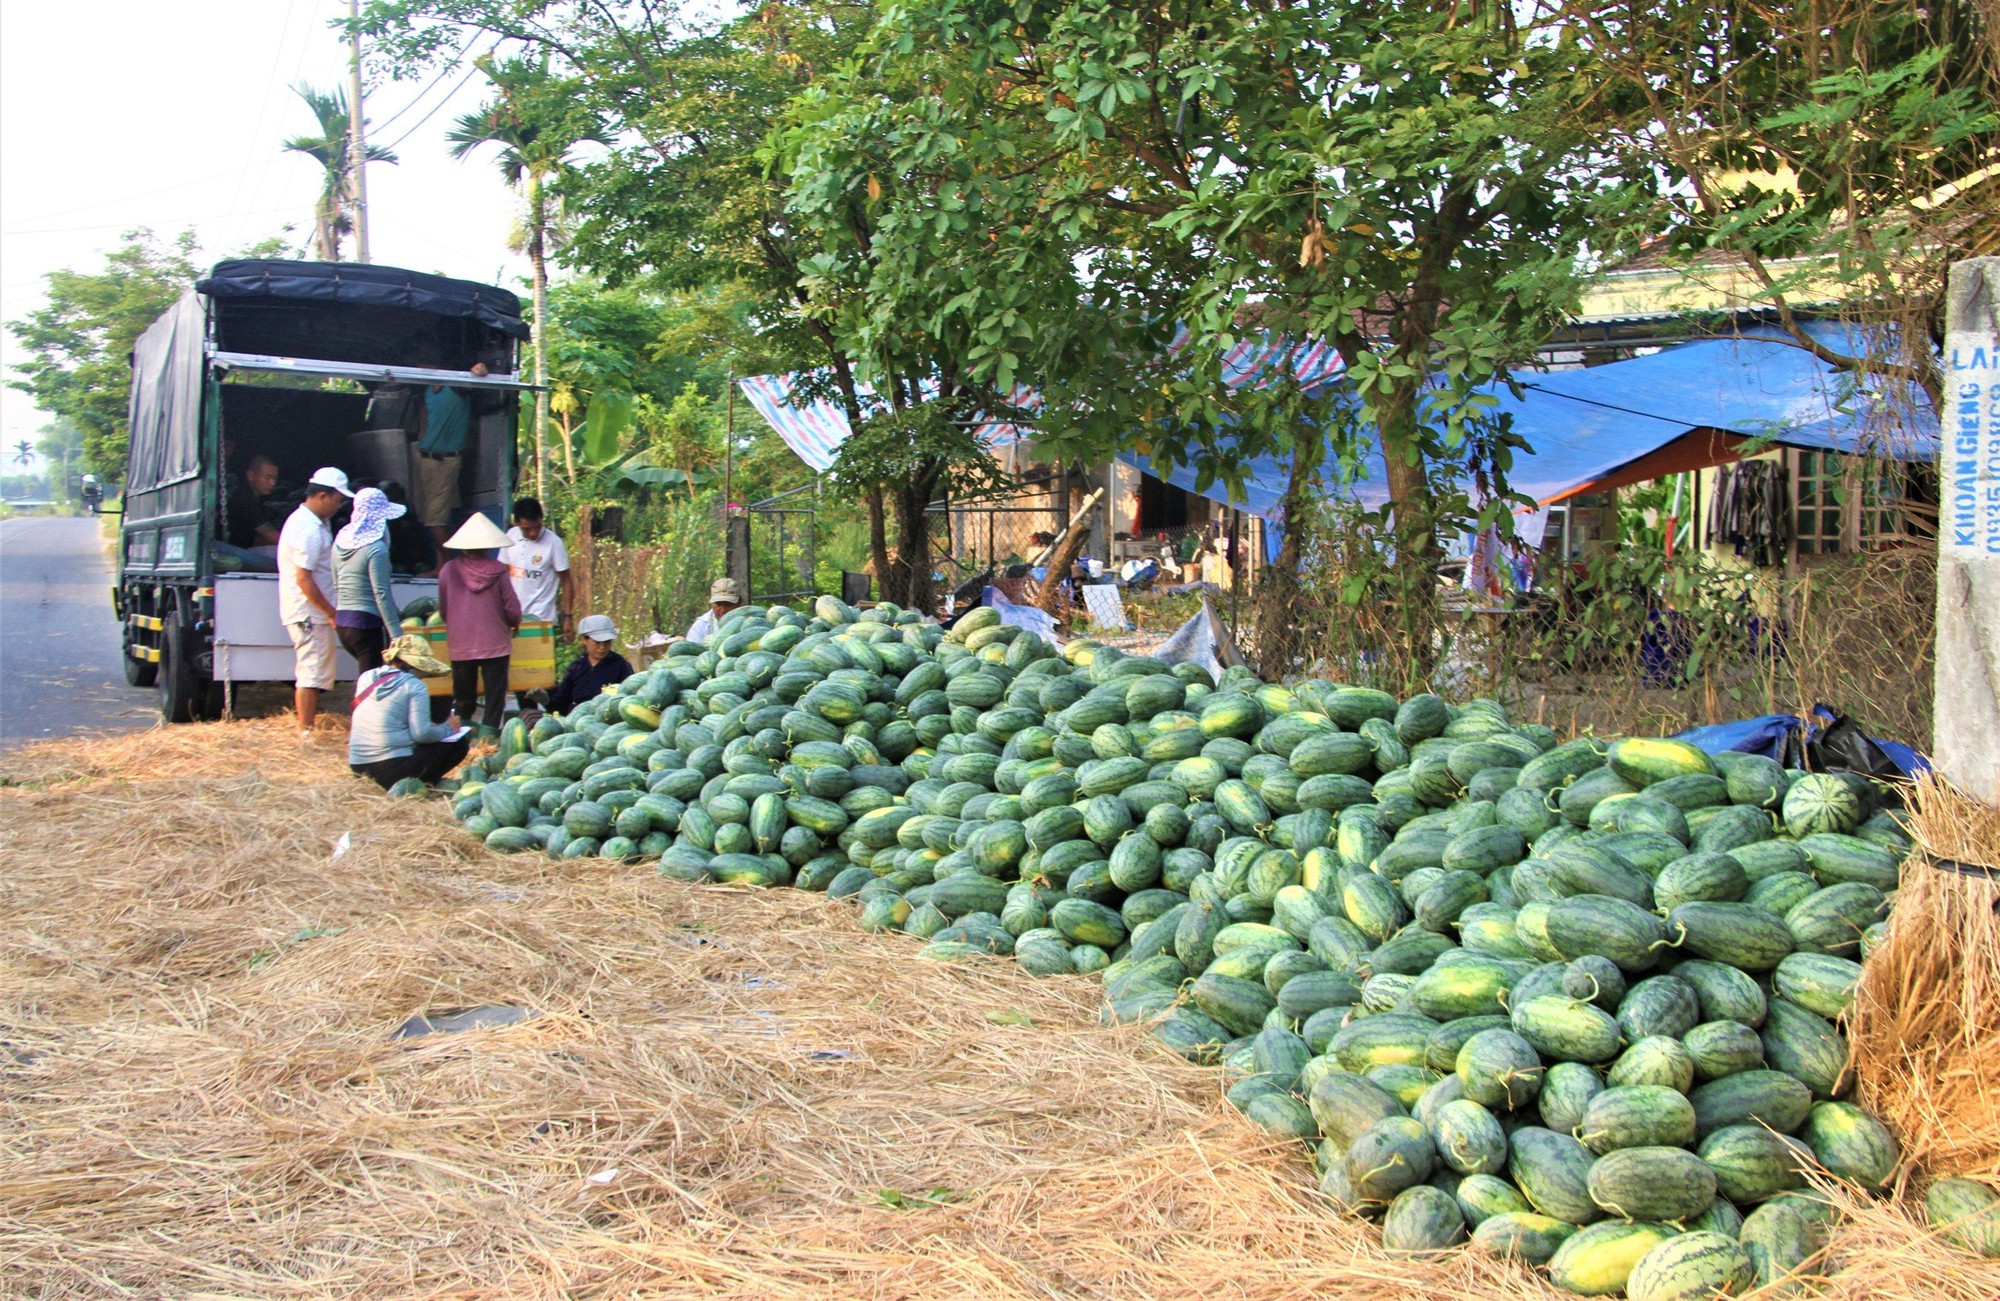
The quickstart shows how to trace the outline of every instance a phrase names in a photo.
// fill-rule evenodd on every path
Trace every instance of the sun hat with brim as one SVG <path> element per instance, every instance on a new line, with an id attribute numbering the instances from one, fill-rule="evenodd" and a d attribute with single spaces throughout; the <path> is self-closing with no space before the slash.
<path id="1" fill-rule="evenodd" d="M 432 656 L 429 643 L 421 634 L 409 633 L 397 637 L 382 654 L 386 663 L 392 661 L 420 676 L 429 677 L 442 676 L 450 672 L 450 667 Z"/>
<path id="2" fill-rule="evenodd" d="M 742 600 L 741 587 L 736 579 L 725 577 L 716 580 L 712 583 L 709 594 L 711 604 L 740 604 Z"/>
<path id="3" fill-rule="evenodd" d="M 585 618 L 579 622 L 577 629 L 578 635 L 600 642 L 612 642 L 618 637 L 616 626 L 609 617 L 601 615 L 592 615 Z"/>
<path id="4" fill-rule="evenodd" d="M 407 507 L 393 502 L 377 487 L 363 487 L 355 496 L 352 517 L 336 536 L 336 545 L 344 549 L 352 550 L 380 539 L 385 533 L 387 523 L 406 514 Z"/>
<path id="5" fill-rule="evenodd" d="M 447 549 L 462 550 L 489 550 L 506 548 L 512 544 L 511 539 L 496 525 L 484 515 L 475 513 L 443 544 Z"/>

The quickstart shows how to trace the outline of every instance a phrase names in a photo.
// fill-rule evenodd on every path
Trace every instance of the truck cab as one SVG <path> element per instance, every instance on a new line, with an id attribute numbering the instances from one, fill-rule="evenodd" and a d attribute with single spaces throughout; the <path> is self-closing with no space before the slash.
<path id="1" fill-rule="evenodd" d="M 413 506 L 391 544 L 399 603 L 434 594 L 438 554 L 428 528 L 454 529 L 475 511 L 504 526 L 514 483 L 518 409 L 517 344 L 529 336 L 518 296 L 498 287 L 375 265 L 243 259 L 220 262 L 139 338 L 132 353 L 129 462 L 113 606 L 122 626 L 127 683 L 158 688 L 162 719 L 179 722 L 220 716 L 235 684 L 292 680 L 294 656 L 279 610 L 274 538 L 316 468 L 338 466 L 356 487 L 377 486 Z M 442 520 L 421 520 L 415 502 L 425 394 L 438 387 L 457 390 L 473 410 L 456 477 L 459 502 Z M 343 650 L 339 676 L 350 681 L 357 668 Z"/>

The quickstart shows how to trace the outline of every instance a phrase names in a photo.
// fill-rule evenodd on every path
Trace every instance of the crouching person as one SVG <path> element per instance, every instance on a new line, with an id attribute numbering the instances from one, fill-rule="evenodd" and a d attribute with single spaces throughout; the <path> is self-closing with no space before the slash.
<path id="1" fill-rule="evenodd" d="M 422 678 L 446 675 L 451 669 L 429 655 L 427 641 L 420 635 L 408 634 L 399 637 L 385 649 L 383 666 L 362 673 L 355 685 L 350 721 L 349 764 L 354 773 L 370 778 L 386 789 L 405 778 L 415 777 L 430 785 L 465 760 L 471 737 L 461 732 L 455 712 L 441 726 L 430 722 L 430 696 Z"/>

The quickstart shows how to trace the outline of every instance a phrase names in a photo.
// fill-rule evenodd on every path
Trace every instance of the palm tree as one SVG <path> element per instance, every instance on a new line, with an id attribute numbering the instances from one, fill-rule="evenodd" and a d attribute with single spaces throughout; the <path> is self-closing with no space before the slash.
<path id="1" fill-rule="evenodd" d="M 546 347 L 547 263 L 556 218 L 549 183 L 561 172 L 568 151 L 582 140 L 596 138 L 595 122 L 577 105 L 573 90 L 550 79 L 545 64 L 526 60 L 496 61 L 488 58 L 479 63 L 496 88 L 496 97 L 478 110 L 461 116 L 448 136 L 454 158 L 462 160 L 484 145 L 498 145 L 500 169 L 507 184 L 521 190 L 526 201 L 525 250 L 532 265 L 535 460 L 537 494 L 545 492 L 549 406 Z M 566 477 L 575 480 L 574 455 L 568 438 L 563 439 Z"/>
<path id="2" fill-rule="evenodd" d="M 352 130 L 348 100 L 343 90 L 320 91 L 302 82 L 292 89 L 304 100 L 318 121 L 318 134 L 297 136 L 284 142 L 282 149 L 307 155 L 319 163 L 325 176 L 314 210 L 314 241 L 320 261 L 339 261 L 341 239 L 354 228 L 350 208 L 355 196 L 352 162 Z M 371 144 L 365 150 L 366 161 L 392 163 L 399 161 L 390 150 Z"/>

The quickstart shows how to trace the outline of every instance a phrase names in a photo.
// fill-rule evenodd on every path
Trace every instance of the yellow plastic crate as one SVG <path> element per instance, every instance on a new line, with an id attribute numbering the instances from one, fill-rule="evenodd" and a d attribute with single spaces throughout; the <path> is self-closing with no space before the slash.
<path id="1" fill-rule="evenodd" d="M 508 686 L 514 692 L 553 688 L 556 684 L 555 659 L 557 629 L 554 623 L 541 621 L 525 621 L 514 635 L 510 655 Z M 435 658 L 448 665 L 450 660 L 446 642 L 446 629 L 442 625 L 426 626 L 422 631 Z M 451 677 L 428 678 L 429 695 L 448 698 L 452 693 Z"/>

